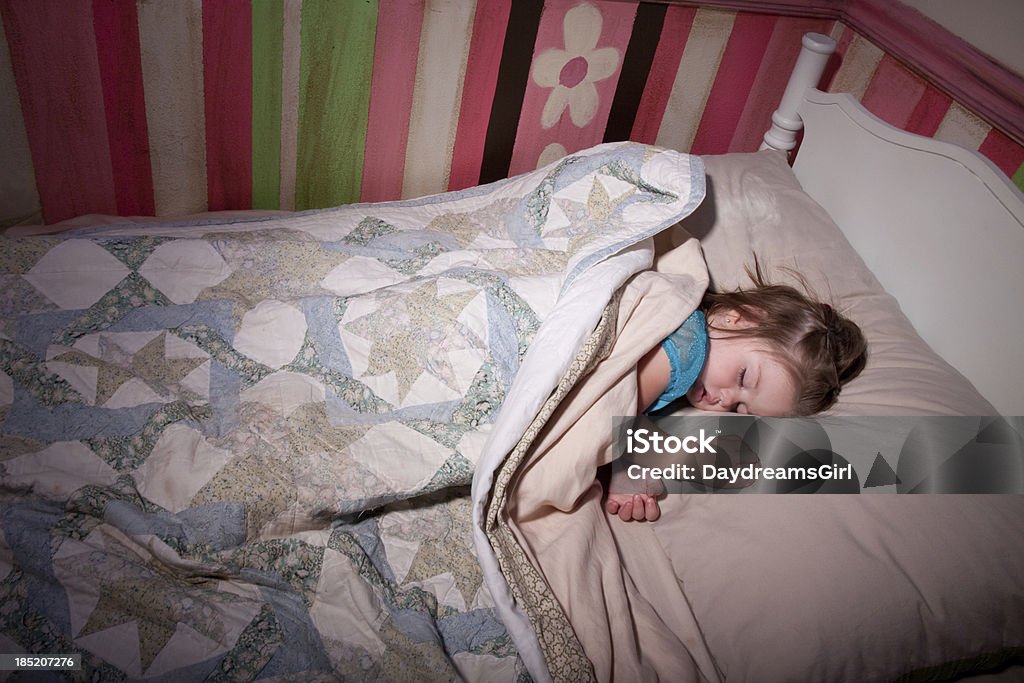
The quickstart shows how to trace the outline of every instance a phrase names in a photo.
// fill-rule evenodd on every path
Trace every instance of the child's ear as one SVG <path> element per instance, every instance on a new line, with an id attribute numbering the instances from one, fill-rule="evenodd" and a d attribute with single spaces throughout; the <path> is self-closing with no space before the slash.
<path id="1" fill-rule="evenodd" d="M 708 318 L 708 326 L 723 330 L 728 330 L 743 329 L 756 326 L 759 322 L 754 317 L 735 308 L 729 308 L 721 311 Z"/>
<path id="2" fill-rule="evenodd" d="M 729 308 L 716 312 L 708 317 L 708 323 L 710 327 L 723 330 L 740 329 L 753 326 L 757 323 L 746 316 L 737 309 L 733 308 Z"/>

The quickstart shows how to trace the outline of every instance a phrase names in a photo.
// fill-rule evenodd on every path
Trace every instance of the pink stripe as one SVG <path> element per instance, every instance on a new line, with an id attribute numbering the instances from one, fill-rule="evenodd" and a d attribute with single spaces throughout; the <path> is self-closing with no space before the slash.
<path id="1" fill-rule="evenodd" d="M 205 114 L 208 206 L 210 211 L 251 208 L 252 202 L 252 16 L 250 0 L 219 0 L 202 4 Z"/>
<path id="2" fill-rule="evenodd" d="M 401 197 L 406 153 L 425 0 L 381 0 L 378 11 L 374 58 L 361 192 L 360 199 L 365 202 L 393 200 Z"/>
<path id="3" fill-rule="evenodd" d="M 667 8 L 660 38 L 640 103 L 638 107 L 630 139 L 634 141 L 649 144 L 655 143 L 670 97 L 697 9 L 674 5 Z"/>
<path id="4" fill-rule="evenodd" d="M 0 7 L 2 14 L 35 170 L 40 200 L 45 221 L 51 223 L 89 213 L 116 213 L 117 209 L 100 75 L 90 3 L 55 0 L 39 0 L 32 2 L 5 0 Z"/>
<path id="5" fill-rule="evenodd" d="M 916 108 L 925 89 L 925 84 L 921 79 L 912 74 L 889 55 L 885 54 L 879 64 L 861 101 L 866 109 L 891 125 L 900 128 L 905 127 Z"/>
<path id="6" fill-rule="evenodd" d="M 967 109 L 1008 134 L 1012 138 L 1024 143 L 1024 76 L 1005 67 L 908 5 L 886 0 L 860 0 L 846 4 L 842 21 L 869 39 L 882 50 L 903 62 L 911 65 Z"/>
<path id="7" fill-rule="evenodd" d="M 937 131 L 948 111 L 952 102 L 951 98 L 927 83 L 922 95 L 906 123 L 905 129 L 909 132 L 929 137 L 933 137 Z"/>
<path id="8" fill-rule="evenodd" d="M 597 94 L 597 108 L 591 119 L 579 128 L 572 122 L 568 105 L 562 112 L 560 119 L 550 128 L 545 130 L 541 124 L 541 116 L 548 99 L 560 86 L 549 88 L 538 86 L 533 77 L 536 60 L 531 68 L 531 77 L 525 93 L 509 174 L 514 175 L 535 169 L 542 153 L 549 144 L 558 143 L 569 153 L 590 147 L 601 142 L 621 69 L 621 62 L 630 38 L 637 5 L 612 1 L 584 4 L 571 0 L 548 0 L 544 8 L 535 46 L 535 57 L 548 50 L 564 51 L 563 19 L 568 11 L 589 6 L 596 7 L 602 15 L 601 32 L 595 49 L 612 48 L 618 51 L 618 62 L 614 72 L 608 77 L 594 83 Z"/>
<path id="9" fill-rule="evenodd" d="M 507 25 L 511 8 L 511 0 L 478 0 L 463 92 L 448 189 L 457 190 L 479 184 L 487 130 L 493 104 Z"/>
<path id="10" fill-rule="evenodd" d="M 771 125 L 771 116 L 778 104 L 800 51 L 802 36 L 809 31 L 824 32 L 827 28 L 828 20 L 779 17 L 774 29 L 729 147 L 729 152 L 752 152 L 757 150 L 762 142 L 765 132 Z"/>
<path id="11" fill-rule="evenodd" d="M 135 0 L 93 0 L 93 19 L 102 84 L 118 215 L 153 215 L 155 212 L 149 142 L 142 75 L 137 13 Z"/>
<path id="12" fill-rule="evenodd" d="M 1008 176 L 1012 178 L 1024 162 L 1024 147 L 1018 144 L 997 129 L 993 129 L 977 149 L 981 154 L 989 159 Z"/>
<path id="13" fill-rule="evenodd" d="M 717 154 L 729 152 L 731 141 L 749 97 L 753 83 L 771 37 L 777 17 L 765 15 L 738 14 L 735 21 L 690 152 L 694 154 Z"/>

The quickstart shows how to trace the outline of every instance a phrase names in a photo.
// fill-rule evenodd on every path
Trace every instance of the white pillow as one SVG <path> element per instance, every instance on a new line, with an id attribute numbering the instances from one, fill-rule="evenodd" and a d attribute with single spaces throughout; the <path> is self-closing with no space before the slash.
<path id="1" fill-rule="evenodd" d="M 750 154 L 732 154 L 704 157 L 708 186 L 707 200 L 680 226 L 701 241 L 714 288 L 722 290 L 750 285 L 743 266 L 753 264 L 755 254 L 773 281 L 793 283 L 796 279 L 784 269 L 791 268 L 800 273 L 818 297 L 828 302 L 860 325 L 869 343 L 869 361 L 863 373 L 843 389 L 837 404 L 829 413 L 848 415 L 998 415 L 968 380 L 931 350 L 915 331 L 894 298 L 887 294 L 826 212 L 803 191 L 781 153 L 767 151 Z"/>

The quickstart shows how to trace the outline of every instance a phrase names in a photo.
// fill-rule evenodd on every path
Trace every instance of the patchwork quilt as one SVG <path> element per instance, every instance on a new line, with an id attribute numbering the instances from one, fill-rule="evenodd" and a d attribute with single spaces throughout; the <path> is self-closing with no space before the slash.
<path id="1" fill-rule="evenodd" d="M 404 202 L 357 205 L 277 217 L 112 226 L 0 241 L 0 653 L 81 654 L 83 679 L 254 680 L 282 677 L 367 680 L 517 679 L 529 676 L 510 629 L 499 616 L 474 545 L 470 484 L 482 456 L 510 451 L 566 372 L 622 283 L 653 262 L 649 237 L 690 213 L 704 196 L 702 165 L 693 157 L 627 142 L 579 152 L 538 171 L 486 186 Z"/>

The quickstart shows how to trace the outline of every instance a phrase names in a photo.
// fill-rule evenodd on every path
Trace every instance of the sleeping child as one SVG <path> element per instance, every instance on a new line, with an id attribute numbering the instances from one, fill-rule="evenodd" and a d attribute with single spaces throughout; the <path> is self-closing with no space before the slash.
<path id="1" fill-rule="evenodd" d="M 700 307 L 674 332 L 639 360 L 637 371 L 638 413 L 652 413 L 683 397 L 691 406 L 703 410 L 766 416 L 812 415 L 828 408 L 836 401 L 842 386 L 860 373 L 866 364 L 867 344 L 859 327 L 828 304 L 818 302 L 790 286 L 768 283 L 755 263 L 752 288 L 723 293 L 706 292 Z M 625 520 L 652 521 L 659 517 L 658 492 L 631 492 L 620 477 L 612 477 L 605 510 Z"/>

